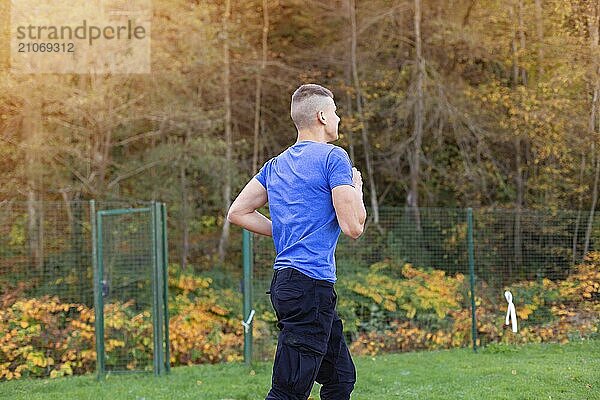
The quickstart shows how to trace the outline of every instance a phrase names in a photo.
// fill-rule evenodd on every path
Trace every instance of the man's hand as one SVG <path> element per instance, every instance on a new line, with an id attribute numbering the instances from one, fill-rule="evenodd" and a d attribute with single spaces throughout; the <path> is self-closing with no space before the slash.
<path id="1" fill-rule="evenodd" d="M 352 169 L 353 174 L 353 178 L 352 178 L 355 188 L 362 188 L 363 183 L 362 181 L 362 177 L 360 171 L 356 170 L 358 169 L 354 167 Z"/>

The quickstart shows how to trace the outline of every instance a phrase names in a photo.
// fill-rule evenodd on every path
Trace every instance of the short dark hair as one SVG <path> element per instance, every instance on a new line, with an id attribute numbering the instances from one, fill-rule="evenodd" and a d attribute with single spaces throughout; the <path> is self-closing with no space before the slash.
<path id="1" fill-rule="evenodd" d="M 320 85 L 314 84 L 303 84 L 293 93 L 290 110 L 291 117 L 297 129 L 301 129 L 312 126 L 316 121 L 316 112 L 323 108 L 323 101 L 327 102 L 329 97 L 333 100 L 334 97 L 332 92 L 328 89 Z"/>
<path id="2" fill-rule="evenodd" d="M 299 87 L 295 91 L 292 96 L 292 102 L 299 101 L 303 100 L 314 95 L 323 96 L 329 97 L 333 99 L 334 97 L 333 93 L 328 89 L 320 85 L 316 84 L 304 84 Z"/>

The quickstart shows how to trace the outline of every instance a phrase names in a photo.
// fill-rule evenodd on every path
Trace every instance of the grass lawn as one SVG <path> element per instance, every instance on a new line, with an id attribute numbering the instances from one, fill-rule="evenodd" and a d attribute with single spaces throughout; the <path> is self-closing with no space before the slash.
<path id="1" fill-rule="evenodd" d="M 536 399 L 600 400 L 600 339 L 560 345 L 552 344 L 517 346 L 492 345 L 474 354 L 470 349 L 385 355 L 376 357 L 357 357 L 358 381 L 352 398 L 357 400 L 394 399 L 509 399 L 513 400 Z M 158 378 L 145 375 L 110 375 L 104 383 L 97 382 L 92 375 L 53 379 L 32 379 L 0 383 L 0 399 L 79 399 L 130 399 L 134 400 L 173 399 L 200 399 L 204 400 L 241 399 L 264 399 L 270 384 L 271 364 L 261 363 L 250 369 L 240 364 L 205 365 L 173 368 L 170 376 Z M 315 385 L 312 398 L 319 399 L 318 393 L 319 385 Z"/>

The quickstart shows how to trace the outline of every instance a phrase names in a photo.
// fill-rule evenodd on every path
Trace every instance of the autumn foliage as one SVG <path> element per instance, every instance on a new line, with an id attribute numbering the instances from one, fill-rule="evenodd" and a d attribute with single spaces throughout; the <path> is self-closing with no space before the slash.
<path id="1" fill-rule="evenodd" d="M 396 266 L 391 263 L 374 264 L 368 273 L 360 281 L 349 286 L 350 291 L 371 302 L 367 314 L 352 321 L 364 328 L 365 322 L 369 320 L 374 329 L 359 329 L 357 338 L 351 346 L 354 353 L 374 355 L 382 352 L 433 349 L 444 349 L 471 345 L 471 314 L 468 282 L 462 274 L 450 277 L 440 270 L 423 271 L 408 264 Z M 574 339 L 597 336 L 600 326 L 600 253 L 594 252 L 589 254 L 566 280 L 553 281 L 545 278 L 538 282 L 530 281 L 521 281 L 507 287 L 513 293 L 520 328 L 516 334 L 504 327 L 504 319 L 507 305 L 503 298 L 503 290 L 494 289 L 481 282 L 476 285 L 477 345 L 495 342 L 522 343 L 556 342 L 565 343 Z M 405 279 L 389 279 L 394 270 L 398 270 Z M 361 300 L 351 297 L 350 303 Z M 396 309 L 404 311 L 395 314 Z"/>
<path id="2" fill-rule="evenodd" d="M 342 280 L 335 286 L 339 297 L 338 310 L 354 340 L 351 346 L 352 353 L 375 355 L 383 352 L 425 350 L 469 346 L 471 342 L 471 319 L 469 282 L 462 273 L 451 277 L 441 270 L 417 268 L 409 264 L 397 264 L 387 260 L 372 265 L 363 273 Z M 504 342 L 517 343 L 540 342 L 566 342 L 577 338 L 597 336 L 600 322 L 600 252 L 593 252 L 564 280 L 521 281 L 509 286 L 515 300 L 520 326 L 517 335 L 503 328 L 506 305 L 499 290 L 490 288 L 482 281 L 477 282 L 476 295 L 478 343 Z M 23 298 L 7 293 L 0 301 L 0 380 L 10 380 L 25 377 L 56 377 L 94 371 L 96 363 L 94 317 L 93 309 L 81 304 L 61 303 L 59 297 Z M 172 366 L 242 360 L 243 332 L 241 323 L 241 293 L 228 289 L 215 289 L 211 278 L 183 274 L 173 265 L 169 282 L 171 299 L 170 314 L 171 362 Z M 126 369 L 152 368 L 152 319 L 149 311 L 136 312 L 134 301 L 105 305 L 105 344 L 108 364 L 126 359 Z M 274 315 L 267 310 L 258 313 L 254 329 L 256 340 L 275 332 Z"/>
<path id="3" fill-rule="evenodd" d="M 78 374 L 94 371 L 96 367 L 95 332 L 95 318 L 93 309 L 81 304 L 63 304 L 58 297 L 42 297 L 38 299 L 23 299 L 7 294 L 0 301 L 0 380 L 8 380 L 26 377 L 54 377 Z M 177 267 L 169 281 L 171 295 L 170 310 L 172 314 L 170 322 L 171 362 L 173 366 L 241 360 L 243 331 L 238 315 L 241 302 L 241 295 L 230 290 L 216 290 L 211 288 L 211 279 L 176 273 Z M 128 302 L 105 305 L 105 345 L 107 368 L 125 360 L 125 365 L 117 364 L 127 369 L 148 369 L 152 367 L 152 318 L 149 311 L 136 312 L 133 300 Z"/>

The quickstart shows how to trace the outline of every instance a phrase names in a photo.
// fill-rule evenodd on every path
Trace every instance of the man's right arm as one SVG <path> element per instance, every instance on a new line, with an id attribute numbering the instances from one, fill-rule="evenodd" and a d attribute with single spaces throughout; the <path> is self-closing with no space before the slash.
<path id="1" fill-rule="evenodd" d="M 360 172 L 355 168 L 353 168 L 353 181 L 354 187 L 349 185 L 340 185 L 333 188 L 332 193 L 333 205 L 335 209 L 338 222 L 344 234 L 354 239 L 358 239 L 362 234 L 364 230 L 364 225 L 366 218 L 366 211 L 363 200 L 362 181 Z"/>

